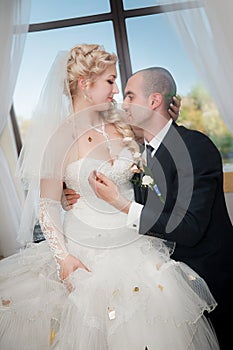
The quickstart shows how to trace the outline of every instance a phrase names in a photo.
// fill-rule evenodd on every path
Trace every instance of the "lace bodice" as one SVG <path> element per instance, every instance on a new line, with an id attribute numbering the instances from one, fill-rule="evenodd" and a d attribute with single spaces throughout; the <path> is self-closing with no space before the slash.
<path id="1" fill-rule="evenodd" d="M 129 181 L 133 175 L 130 169 L 132 165 L 133 161 L 132 154 L 128 148 L 123 148 L 118 157 L 113 164 L 107 161 L 91 158 L 84 158 L 73 162 L 68 165 L 65 174 L 65 180 L 67 187 L 73 189 L 82 196 L 95 196 L 95 195 L 88 182 L 88 177 L 91 171 L 95 170 L 102 173 L 112 180 L 115 183 L 122 188 L 122 187 L 129 188 Z"/>
<path id="2" fill-rule="evenodd" d="M 130 181 L 132 174 L 131 167 L 134 161 L 131 151 L 127 148 L 123 148 L 118 157 L 113 164 L 104 160 L 91 158 L 85 158 L 69 163 L 65 171 L 64 180 L 68 188 L 74 189 L 81 196 L 71 210 L 65 212 L 63 226 L 61 221 L 57 218 L 61 216 L 59 210 L 60 202 L 46 199 L 41 199 L 40 210 L 41 208 L 40 222 L 45 236 L 55 257 L 63 260 L 68 255 L 65 242 L 67 238 L 82 244 L 86 244 L 94 246 L 108 247 L 114 245 L 125 244 L 126 236 L 130 241 L 135 238 L 133 232 L 133 237 L 129 236 L 129 231 L 126 225 L 127 216 L 96 196 L 88 181 L 88 177 L 93 170 L 102 173 L 116 183 L 121 193 L 130 200 L 133 200 L 134 195 L 132 185 Z"/>
<path id="3" fill-rule="evenodd" d="M 133 185 L 130 181 L 132 175 L 131 167 L 134 161 L 131 151 L 127 148 L 123 148 L 118 157 L 113 164 L 99 159 L 87 158 L 78 160 L 69 164 L 66 169 L 65 176 L 65 180 L 67 187 L 75 190 L 80 196 L 76 204 L 73 205 L 73 209 L 65 213 L 64 228 L 64 232 L 67 237 L 81 244 L 85 244 L 104 247 L 122 243 L 126 241 L 126 235 L 130 241 L 135 238 L 135 232 L 131 238 L 126 224 L 127 215 L 119 211 L 112 206 L 96 196 L 88 181 L 89 174 L 94 170 L 102 173 L 116 183 L 121 193 L 130 200 L 134 199 Z"/>

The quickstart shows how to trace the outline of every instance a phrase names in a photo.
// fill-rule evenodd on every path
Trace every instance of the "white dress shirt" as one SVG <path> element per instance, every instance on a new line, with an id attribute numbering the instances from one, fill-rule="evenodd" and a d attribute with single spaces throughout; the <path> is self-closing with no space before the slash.
<path id="1" fill-rule="evenodd" d="M 138 203 L 134 201 L 134 202 L 131 203 L 127 219 L 127 226 L 134 229 L 138 232 L 139 232 L 140 219 L 142 208 L 143 210 L 143 205 Z M 144 139 L 145 146 L 149 144 L 150 145 L 155 149 L 151 152 L 151 157 L 153 157 L 167 133 L 171 126 L 173 120 L 171 118 L 164 127 L 160 131 L 149 143 L 145 140 Z M 145 156 L 146 150 L 146 146 L 145 149 L 143 153 L 142 158 L 146 159 L 146 154 Z"/>

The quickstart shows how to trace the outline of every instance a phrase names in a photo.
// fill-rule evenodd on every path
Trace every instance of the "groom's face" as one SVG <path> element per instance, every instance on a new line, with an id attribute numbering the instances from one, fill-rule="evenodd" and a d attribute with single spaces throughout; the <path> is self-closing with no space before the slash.
<path id="1" fill-rule="evenodd" d="M 151 116 L 152 111 L 149 107 L 149 99 L 143 93 L 143 88 L 142 90 L 143 82 L 143 78 L 140 72 L 129 78 L 125 88 L 124 101 L 122 107 L 126 112 L 129 123 L 133 126 L 141 128 L 145 128 Z"/>

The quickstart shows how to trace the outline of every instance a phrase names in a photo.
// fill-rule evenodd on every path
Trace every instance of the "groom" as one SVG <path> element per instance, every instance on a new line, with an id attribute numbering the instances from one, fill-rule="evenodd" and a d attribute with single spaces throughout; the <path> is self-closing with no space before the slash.
<path id="1" fill-rule="evenodd" d="M 146 188 L 142 186 L 135 186 L 135 193 L 140 203 L 130 202 L 122 196 L 116 185 L 102 174 L 93 172 L 89 177 L 89 181 L 97 196 L 124 212 L 128 215 L 128 224 L 140 234 L 159 237 L 169 242 L 173 252 L 171 258 L 185 263 L 198 273 L 207 283 L 218 304 L 216 308 L 209 316 L 216 331 L 221 346 L 221 350 L 228 349 L 231 341 L 231 324 L 230 320 L 233 315 L 233 228 L 227 210 L 223 190 L 223 177 L 221 157 L 218 150 L 209 138 L 200 132 L 187 129 L 182 126 L 178 126 L 170 117 L 167 110 L 172 98 L 176 93 L 176 85 L 174 79 L 168 71 L 160 67 L 153 67 L 136 72 L 130 77 L 125 88 L 125 96 L 123 106 L 131 124 L 144 130 L 147 159 L 147 165 L 151 172 L 150 177 L 151 186 Z"/>

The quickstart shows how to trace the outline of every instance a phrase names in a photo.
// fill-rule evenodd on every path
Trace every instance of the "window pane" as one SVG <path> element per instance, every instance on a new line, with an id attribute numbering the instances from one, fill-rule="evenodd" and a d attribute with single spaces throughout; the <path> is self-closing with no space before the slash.
<path id="1" fill-rule="evenodd" d="M 233 139 L 232 135 L 226 127 L 218 111 L 206 89 L 204 89 L 203 84 L 191 61 L 187 55 L 182 43 L 174 31 L 165 13 L 147 16 L 127 19 L 126 23 L 129 42 L 129 46 L 133 72 L 151 66 L 161 66 L 169 70 L 172 74 L 177 84 L 177 91 L 182 97 L 182 112 L 179 121 L 191 128 L 199 130 L 209 135 L 221 152 L 224 164 L 226 170 L 233 169 Z"/>
<path id="2" fill-rule="evenodd" d="M 32 0 L 31 7 L 31 14 L 30 23 L 35 23 L 51 21 L 65 19 L 69 18 L 86 16 L 110 12 L 109 0 L 94 1 L 92 0 L 57 0 Z"/>
<path id="3" fill-rule="evenodd" d="M 165 5 L 173 3 L 173 1 L 171 1 L 167 0 L 166 3 L 164 1 L 158 0 L 143 0 L 143 2 L 140 0 L 123 0 L 123 5 L 125 10 L 140 8 L 155 6 L 161 5 L 161 4 Z M 176 0 L 176 3 L 184 2 L 186 0 Z"/>
<path id="4" fill-rule="evenodd" d="M 116 53 L 116 48 L 113 31 L 112 22 L 104 22 L 104 23 L 85 25 L 41 32 L 29 33 L 26 42 L 24 54 L 18 78 L 14 95 L 14 106 L 21 130 L 24 137 L 24 128 L 26 128 L 36 104 L 45 79 L 57 53 L 60 50 L 67 50 L 79 43 L 95 43 L 103 45 L 107 51 Z M 119 98 L 116 94 L 116 100 L 122 101 L 121 84 L 119 74 L 118 73 L 117 83 L 120 91 Z"/>
<path id="5" fill-rule="evenodd" d="M 166 14 L 157 14 L 155 15 L 145 16 L 127 19 L 126 22 L 129 44 L 131 62 L 133 71 L 150 66 L 162 66 L 170 71 L 173 75 L 177 83 L 179 94 L 187 94 L 191 89 L 195 85 L 199 82 L 199 78 L 195 69 L 187 55 L 185 50 L 173 29 L 168 19 Z"/>

